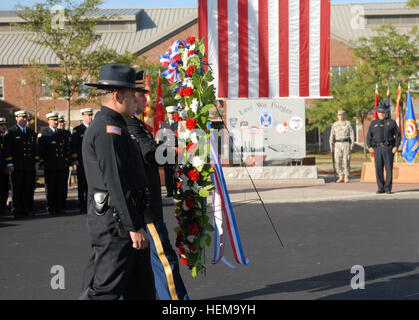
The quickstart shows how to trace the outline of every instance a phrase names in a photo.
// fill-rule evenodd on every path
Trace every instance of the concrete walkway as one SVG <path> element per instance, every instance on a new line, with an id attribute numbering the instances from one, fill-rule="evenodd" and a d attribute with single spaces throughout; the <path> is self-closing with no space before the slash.
<path id="1" fill-rule="evenodd" d="M 338 184 L 334 182 L 334 175 L 320 175 L 319 178 L 324 178 L 324 183 L 319 183 L 318 180 L 309 180 L 299 179 L 294 181 L 288 180 L 253 180 L 260 196 L 265 203 L 295 203 L 344 200 L 349 201 L 380 199 L 419 199 L 419 184 L 393 184 L 393 194 L 376 194 L 377 188 L 376 183 L 360 183 L 360 177 L 350 177 L 350 181 L 348 184 L 342 183 Z M 244 181 L 229 181 L 227 182 L 232 202 L 259 202 L 258 195 L 250 180 Z"/>

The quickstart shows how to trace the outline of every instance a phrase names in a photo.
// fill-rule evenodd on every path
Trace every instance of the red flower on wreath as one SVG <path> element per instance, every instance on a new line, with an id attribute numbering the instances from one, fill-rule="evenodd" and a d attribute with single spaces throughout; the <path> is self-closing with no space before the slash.
<path id="1" fill-rule="evenodd" d="M 183 239 L 183 234 L 181 230 L 177 232 L 177 238 L 179 239 Z"/>
<path id="2" fill-rule="evenodd" d="M 187 196 L 185 203 L 186 201 L 186 205 L 188 209 L 194 208 L 195 206 L 195 201 L 192 199 L 188 197 Z"/>
<path id="3" fill-rule="evenodd" d="M 186 127 L 188 130 L 192 130 L 195 129 L 197 122 L 197 120 L 192 118 L 188 118 L 186 121 Z"/>
<path id="4" fill-rule="evenodd" d="M 180 245 L 178 248 L 178 253 L 181 255 L 185 255 L 185 253 L 186 253 L 184 248 L 183 245 Z"/>
<path id="5" fill-rule="evenodd" d="M 199 229 L 198 223 L 194 222 L 192 223 L 186 227 L 186 228 L 189 233 L 194 235 L 194 234 L 198 233 Z"/>
<path id="6" fill-rule="evenodd" d="M 185 265 L 185 266 L 189 266 L 188 261 L 187 263 L 186 257 L 185 259 L 182 255 L 181 257 L 181 263 Z"/>
<path id="7" fill-rule="evenodd" d="M 195 66 L 193 65 L 191 65 L 191 67 L 190 65 L 186 71 L 186 75 L 189 77 L 191 77 L 196 70 Z"/>
<path id="8" fill-rule="evenodd" d="M 181 181 L 177 183 L 177 189 L 180 189 L 182 187 L 183 183 L 182 181 Z"/>
<path id="9" fill-rule="evenodd" d="M 187 87 L 187 88 L 183 90 L 183 96 L 188 97 L 192 95 L 193 95 L 194 91 L 195 90 L 190 87 Z M 182 94 L 181 95 L 182 97 Z"/>
<path id="10" fill-rule="evenodd" d="M 188 45 L 189 45 L 193 43 L 195 43 L 195 37 L 187 37 L 186 42 Z"/>
<path id="11" fill-rule="evenodd" d="M 177 121 L 177 122 L 182 120 L 177 113 L 174 113 L 174 120 Z"/>
<path id="12" fill-rule="evenodd" d="M 178 130 L 177 128 L 174 132 L 175 137 L 178 137 Z"/>
<path id="13" fill-rule="evenodd" d="M 193 244 L 194 243 L 188 243 L 188 247 L 190 251 L 195 251 L 196 248 L 195 247 Z"/>
<path id="14" fill-rule="evenodd" d="M 199 181 L 199 180 L 201 177 L 198 171 L 194 168 L 195 169 L 191 170 L 188 172 L 188 176 L 191 180 L 195 182 L 195 181 Z"/>
<path id="15" fill-rule="evenodd" d="M 189 142 L 187 146 L 187 151 L 190 153 L 188 154 L 193 154 L 195 152 L 196 144 L 192 142 Z M 195 181 L 197 181 L 196 179 Z"/>

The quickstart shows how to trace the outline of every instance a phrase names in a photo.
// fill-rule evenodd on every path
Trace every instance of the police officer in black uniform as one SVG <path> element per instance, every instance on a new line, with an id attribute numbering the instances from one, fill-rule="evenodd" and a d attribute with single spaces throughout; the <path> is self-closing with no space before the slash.
<path id="1" fill-rule="evenodd" d="M 118 65 L 106 65 L 101 68 L 98 83 L 85 84 L 103 90 L 99 94 L 102 105 L 100 110 L 84 135 L 82 148 L 84 165 L 88 188 L 88 210 L 87 217 L 88 229 L 94 256 L 93 260 L 94 264 L 93 269 L 88 267 L 87 273 L 93 271 L 88 287 L 83 291 L 80 299 L 119 299 L 123 294 L 130 272 L 141 272 L 141 270 L 133 270 L 133 248 L 138 250 L 148 247 L 148 241 L 144 223 L 144 216 L 138 211 L 136 200 L 138 181 L 138 176 L 137 157 L 138 153 L 128 132 L 124 118 L 133 115 L 136 100 L 135 95 L 135 85 L 136 71 L 130 67 Z M 101 203 L 106 204 L 102 208 Z"/>
<path id="2" fill-rule="evenodd" d="M 67 178 L 65 186 L 62 191 L 61 196 L 61 201 L 59 202 L 66 204 L 66 202 L 68 194 L 68 187 L 70 171 L 70 167 L 72 164 L 71 157 L 67 157 L 67 164 L 65 168 L 65 174 Z M 71 138 L 72 136 L 70 131 L 65 128 L 66 122 L 65 124 L 65 119 L 64 115 L 60 114 L 59 115 L 58 120 L 58 124 L 57 129 L 64 134 L 67 140 L 67 144 L 69 149 L 71 146 Z"/>
<path id="3" fill-rule="evenodd" d="M 77 168 L 78 197 L 79 201 L 79 207 L 81 212 L 86 213 L 87 211 L 87 183 L 84 169 L 83 165 L 82 150 L 82 143 L 85 132 L 91 123 L 93 119 L 93 108 L 85 108 L 80 110 L 81 115 L 83 120 L 81 124 L 77 126 L 73 129 L 71 143 L 71 149 L 72 159 Z"/>
<path id="4" fill-rule="evenodd" d="M 16 219 L 23 216 L 28 216 L 32 213 L 36 178 L 36 171 L 39 167 L 39 159 L 36 140 L 37 140 L 36 133 L 31 128 L 27 127 L 29 114 L 24 110 L 15 112 L 17 124 L 7 130 L 4 141 L 5 158 L 12 181 L 12 197 L 13 213 Z"/>
<path id="5" fill-rule="evenodd" d="M 174 114 L 176 113 L 177 107 L 175 106 L 167 106 L 166 109 L 168 119 L 161 123 L 158 135 L 158 139 L 160 143 L 164 143 L 166 147 L 166 151 L 164 155 L 168 160 L 168 163 L 164 164 L 165 182 L 167 193 L 166 197 L 173 197 L 173 193 L 175 190 L 175 182 L 176 160 L 175 150 L 177 147 L 177 139 L 174 132 L 178 129 L 178 122 L 174 120 Z"/>
<path id="6" fill-rule="evenodd" d="M 146 98 L 144 94 L 149 92 L 144 89 L 143 75 L 143 71 L 137 72 L 137 83 L 136 94 L 137 102 L 134 116 L 129 117 L 125 119 L 129 132 L 136 143 L 145 165 L 147 182 L 151 192 L 150 201 L 150 210 L 146 211 L 144 216 L 150 245 L 151 262 L 154 275 L 154 285 L 151 285 L 146 281 L 153 278 L 137 273 L 130 280 L 131 286 L 128 286 L 129 294 L 134 296 L 139 293 L 147 292 L 150 287 L 156 288 L 158 296 L 160 300 L 189 300 L 187 292 L 179 272 L 179 267 L 177 255 L 170 243 L 167 228 L 164 222 L 163 217 L 160 176 L 159 177 L 158 165 L 155 158 L 156 150 L 158 146 L 154 139 L 152 134 L 147 128 L 138 115 L 144 112 L 144 107 L 146 103 Z M 145 257 L 139 257 L 139 264 L 146 265 L 147 261 Z M 150 255 L 147 260 L 150 261 Z"/>
<path id="7" fill-rule="evenodd" d="M 378 119 L 373 120 L 370 125 L 367 135 L 367 144 L 370 153 L 374 153 L 376 175 L 376 179 L 378 187 L 377 193 L 384 193 L 391 194 L 392 186 L 392 178 L 394 154 L 396 153 L 401 142 L 401 136 L 397 124 L 395 120 L 386 118 L 389 108 L 386 104 L 380 103 L 376 110 L 378 114 Z M 386 178 L 384 181 L 384 166 L 386 171 Z"/>
<path id="8" fill-rule="evenodd" d="M 68 134 L 63 131 L 58 129 L 58 120 L 59 114 L 56 112 L 51 112 L 46 115 L 49 126 L 42 129 L 38 137 L 40 160 L 44 167 L 44 173 L 46 189 L 48 211 L 50 215 L 64 214 L 65 209 L 65 198 L 63 195 L 67 191 L 68 168 L 70 153 L 70 146 Z"/>
<path id="9" fill-rule="evenodd" d="M 4 146 L 4 141 L 5 135 L 7 128 L 7 121 L 5 117 L 0 117 L 0 214 L 4 214 L 9 212 L 7 205 L 8 196 L 9 190 L 9 176 L 7 167 L 5 159 Z"/>

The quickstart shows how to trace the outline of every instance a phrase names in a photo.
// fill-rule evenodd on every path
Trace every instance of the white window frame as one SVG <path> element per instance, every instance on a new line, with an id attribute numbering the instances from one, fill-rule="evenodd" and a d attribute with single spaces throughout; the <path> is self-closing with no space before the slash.
<path id="1" fill-rule="evenodd" d="M 53 93 L 51 90 L 51 95 L 49 96 L 43 95 L 43 85 L 45 85 L 47 81 L 45 80 L 41 80 L 41 93 L 40 100 L 52 100 L 53 98 Z M 53 80 L 51 80 L 50 82 L 52 85 Z"/>
<path id="2" fill-rule="evenodd" d="M 0 87 L 2 88 L 2 96 L 0 96 L 0 100 L 5 100 L 5 91 L 4 80 L 4 76 L 0 76 L 0 85 L 1 83 Z"/>

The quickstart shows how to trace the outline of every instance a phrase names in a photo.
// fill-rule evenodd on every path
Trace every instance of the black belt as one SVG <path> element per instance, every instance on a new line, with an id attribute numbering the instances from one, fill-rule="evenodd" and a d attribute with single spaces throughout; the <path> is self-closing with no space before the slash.
<path id="1" fill-rule="evenodd" d="M 390 141 L 386 141 L 384 142 L 378 142 L 373 145 L 373 147 L 377 147 L 390 146 L 394 146 L 394 142 Z"/>
<path id="2" fill-rule="evenodd" d="M 335 142 L 349 142 L 352 140 L 348 139 L 343 139 L 339 140 L 335 140 Z"/>

